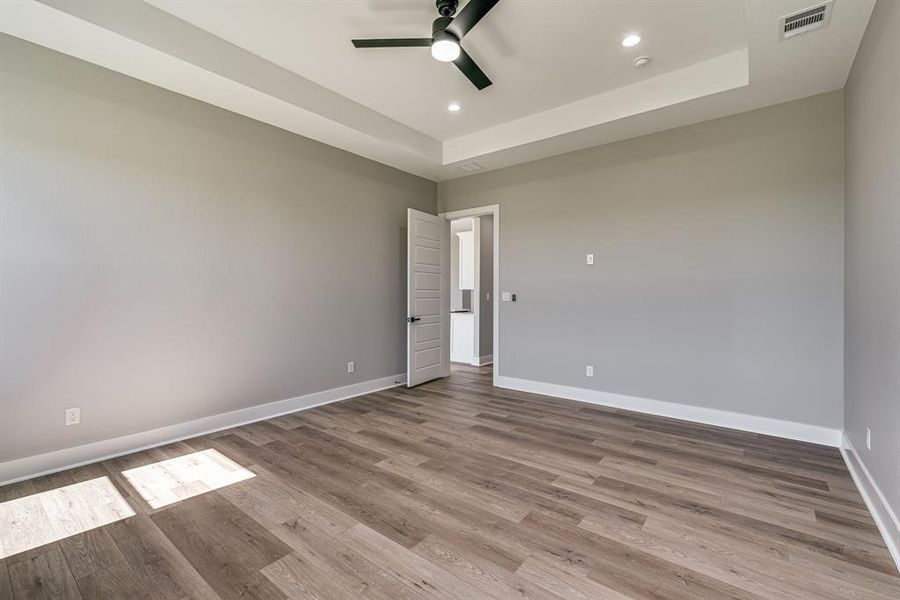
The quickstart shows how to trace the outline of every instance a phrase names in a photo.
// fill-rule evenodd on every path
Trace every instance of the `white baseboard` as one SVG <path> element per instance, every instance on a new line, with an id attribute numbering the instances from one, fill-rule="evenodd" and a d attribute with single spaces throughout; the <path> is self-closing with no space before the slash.
<path id="1" fill-rule="evenodd" d="M 675 403 L 569 386 L 541 382 L 505 376 L 497 376 L 495 386 L 589 403 L 728 428 L 735 429 L 835 447 L 839 447 L 841 443 L 841 430 L 777 419 L 696 406 Z"/>
<path id="2" fill-rule="evenodd" d="M 159 428 L 8 461 L 0 463 L 0 486 L 135 452 L 230 428 L 311 408 L 401 385 L 406 382 L 406 373 L 371 380 L 296 397 L 219 414 Z"/>
<path id="3" fill-rule="evenodd" d="M 451 354 L 450 359 L 451 362 L 468 364 L 472 365 L 476 364 L 476 358 L 472 356 L 468 355 L 458 355 Z"/>
<path id="4" fill-rule="evenodd" d="M 890 505 L 885 496 L 869 472 L 861 458 L 845 433 L 842 433 L 842 439 L 841 452 L 848 469 L 887 546 L 897 568 L 900 572 L 900 520 Z"/>
<path id="5" fill-rule="evenodd" d="M 474 360 L 472 364 L 475 366 L 485 366 L 493 363 L 493 356 L 494 355 L 490 354 L 479 357 Z"/>
<path id="6" fill-rule="evenodd" d="M 475 356 L 451 355 L 451 362 L 468 364 L 474 366 L 484 366 L 493 363 L 493 355 L 491 354 L 479 357 Z"/>

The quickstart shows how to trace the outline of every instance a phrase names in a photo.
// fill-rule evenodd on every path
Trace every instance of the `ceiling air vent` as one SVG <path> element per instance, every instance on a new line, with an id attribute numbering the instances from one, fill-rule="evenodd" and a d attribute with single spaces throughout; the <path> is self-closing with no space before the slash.
<path id="1" fill-rule="evenodd" d="M 457 168 L 462 171 L 467 173 L 471 173 L 481 171 L 486 168 L 480 164 L 476 162 L 471 162 L 458 166 Z"/>
<path id="2" fill-rule="evenodd" d="M 804 33 L 827 26 L 830 21 L 832 9 L 832 0 L 817 5 L 785 16 L 779 19 L 779 39 L 786 39 Z"/>

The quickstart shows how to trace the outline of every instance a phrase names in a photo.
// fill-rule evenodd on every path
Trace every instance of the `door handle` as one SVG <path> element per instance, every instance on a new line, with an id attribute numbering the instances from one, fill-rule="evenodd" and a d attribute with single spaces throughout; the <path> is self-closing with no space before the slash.
<path id="1" fill-rule="evenodd" d="M 422 319 L 421 318 L 412 316 L 411 316 L 407 318 L 407 322 L 409 323 L 413 323 Z"/>

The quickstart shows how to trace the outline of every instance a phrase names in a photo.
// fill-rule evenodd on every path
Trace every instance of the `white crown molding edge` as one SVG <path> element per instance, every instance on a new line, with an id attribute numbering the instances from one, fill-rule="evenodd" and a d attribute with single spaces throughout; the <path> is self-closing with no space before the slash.
<path id="1" fill-rule="evenodd" d="M 529 380 L 506 376 L 498 376 L 496 385 L 500 387 L 599 405 L 694 422 L 829 446 L 840 447 L 842 430 L 784 420 L 696 406 L 675 403 L 595 390 Z"/>
<path id="2" fill-rule="evenodd" d="M 853 480 L 875 523 L 899 572 L 900 572 L 900 519 L 892 508 L 845 432 L 843 432 L 841 438 L 842 443 L 840 447 L 841 454 Z"/>
<path id="3" fill-rule="evenodd" d="M 398 386 L 407 382 L 405 373 L 311 393 L 275 402 L 258 405 L 162 427 L 7 461 L 0 464 L 0 485 L 5 485 L 104 460 L 259 421 L 320 406 Z"/>

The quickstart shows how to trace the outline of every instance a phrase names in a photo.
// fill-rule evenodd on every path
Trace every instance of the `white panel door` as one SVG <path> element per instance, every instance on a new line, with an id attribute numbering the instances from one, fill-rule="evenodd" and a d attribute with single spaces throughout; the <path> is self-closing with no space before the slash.
<path id="1" fill-rule="evenodd" d="M 408 208 L 408 317 L 407 380 L 410 387 L 441 377 L 449 376 L 450 371 L 450 331 L 449 272 L 450 226 L 446 219 Z"/>

